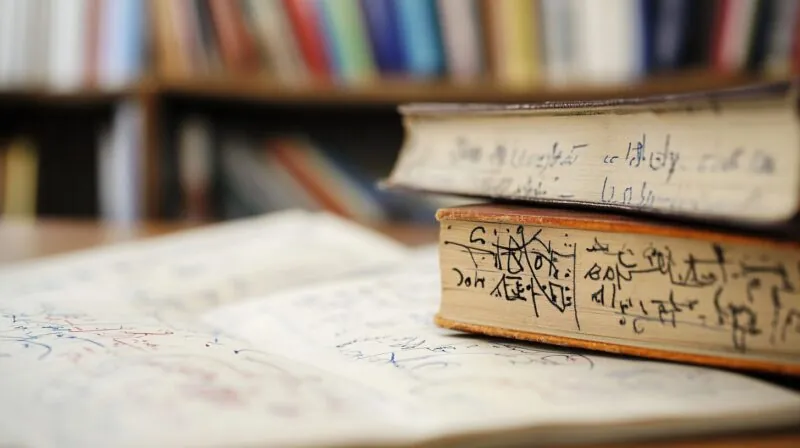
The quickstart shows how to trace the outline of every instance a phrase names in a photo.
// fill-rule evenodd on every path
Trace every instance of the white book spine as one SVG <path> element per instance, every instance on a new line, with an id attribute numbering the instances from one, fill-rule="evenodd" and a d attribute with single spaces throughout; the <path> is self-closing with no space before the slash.
<path id="1" fill-rule="evenodd" d="M 642 22 L 638 0 L 608 0 L 601 2 L 590 0 L 577 0 L 577 10 L 578 50 L 582 81 L 597 84 L 616 84 L 634 81 L 641 76 L 643 64 L 642 33 Z"/>
<path id="2" fill-rule="evenodd" d="M 542 0 L 541 5 L 542 10 L 541 21 L 543 29 L 544 66 L 547 83 L 553 85 L 568 85 L 574 77 L 575 66 L 577 31 L 575 27 L 575 8 L 576 4 L 574 0 Z"/>
<path id="3" fill-rule="evenodd" d="M 140 178 L 142 160 L 140 143 L 141 127 L 141 115 L 140 106 L 135 101 L 126 101 L 117 106 L 108 140 L 108 153 L 101 156 L 102 169 L 99 185 L 103 188 L 108 190 L 108 195 L 101 194 L 102 200 L 106 201 L 102 215 L 105 220 L 125 225 L 132 224 L 141 219 Z"/>
<path id="4" fill-rule="evenodd" d="M 13 44 L 14 40 L 12 24 L 14 20 L 13 8 L 14 8 L 14 0 L 0 0 L 0 88 L 9 88 L 12 69 L 11 70 Z"/>
<path id="5" fill-rule="evenodd" d="M 10 73 L 10 81 L 14 87 L 20 87 L 28 83 L 27 72 L 31 58 L 28 52 L 29 32 L 28 22 L 31 9 L 31 3 L 26 0 L 14 0 L 15 5 L 14 8 L 11 34 L 13 36 L 11 56 Z"/>
<path id="6" fill-rule="evenodd" d="M 447 62 L 453 81 L 459 82 L 472 81 L 481 76 L 484 64 L 480 41 L 481 37 L 478 3 L 474 0 L 438 0 L 438 7 Z"/>
<path id="7" fill-rule="evenodd" d="M 58 0 L 53 3 L 51 18 L 52 30 L 50 44 L 51 51 L 50 56 L 50 87 L 56 90 L 70 90 L 78 88 L 83 84 L 85 70 L 87 19 L 87 2 L 83 0 Z"/>
<path id="8" fill-rule="evenodd" d="M 26 77 L 31 84 L 42 87 L 46 79 L 48 70 L 49 44 L 49 33 L 51 32 L 49 24 L 49 17 L 52 0 L 28 0 L 31 4 L 28 24 L 28 57 L 30 61 L 27 68 Z"/>

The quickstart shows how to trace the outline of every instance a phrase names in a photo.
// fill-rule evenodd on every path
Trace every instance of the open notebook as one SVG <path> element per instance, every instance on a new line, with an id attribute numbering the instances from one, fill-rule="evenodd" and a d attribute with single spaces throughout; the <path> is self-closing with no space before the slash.
<path id="1" fill-rule="evenodd" d="M 439 300 L 439 274 L 435 247 L 411 250 L 328 215 L 288 212 L 202 230 L 6 268 L 0 274 L 0 444 L 38 446 L 220 446 L 443 445 L 493 442 L 526 444 L 611 440 L 797 425 L 800 421 L 800 395 L 738 374 L 697 367 L 622 358 L 459 334 L 435 327 L 432 322 Z"/>

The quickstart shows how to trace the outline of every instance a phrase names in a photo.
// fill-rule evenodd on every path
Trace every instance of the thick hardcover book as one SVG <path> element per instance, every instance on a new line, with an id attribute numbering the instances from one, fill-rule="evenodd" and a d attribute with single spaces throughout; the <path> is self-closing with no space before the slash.
<path id="1" fill-rule="evenodd" d="M 800 190 L 800 130 L 798 126 L 794 83 L 782 82 L 709 92 L 636 98 L 525 104 L 415 104 L 402 107 L 407 139 L 386 185 L 433 192 L 522 201 L 586 205 L 621 210 L 637 210 L 661 214 L 763 225 L 788 221 L 797 215 Z"/>
<path id="2" fill-rule="evenodd" d="M 436 213 L 441 225 L 439 250 L 443 294 L 436 322 L 445 327 L 479 333 L 648 357 L 736 368 L 800 374 L 800 245 L 707 230 L 693 230 L 616 216 L 496 205 L 480 205 L 443 209 Z"/>

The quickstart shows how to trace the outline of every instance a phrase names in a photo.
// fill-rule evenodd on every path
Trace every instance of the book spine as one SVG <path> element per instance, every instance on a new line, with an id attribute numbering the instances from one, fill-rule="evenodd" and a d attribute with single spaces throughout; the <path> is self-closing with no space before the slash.
<path id="1" fill-rule="evenodd" d="M 447 62 L 447 68 L 451 78 L 456 82 L 467 82 L 474 81 L 483 76 L 485 72 L 485 57 L 483 53 L 482 34 L 480 12 L 478 0 L 438 0 L 438 15 L 441 20 L 442 39 Z"/>
<path id="2" fill-rule="evenodd" d="M 6 150 L 5 184 L 4 216 L 26 219 L 31 219 L 35 217 L 37 209 L 37 196 L 39 157 L 38 150 L 31 141 L 22 138 L 11 141 Z"/>
<path id="3" fill-rule="evenodd" d="M 352 83 L 359 83 L 374 79 L 377 72 L 372 57 L 372 53 L 367 35 L 363 17 L 357 0 L 320 0 L 329 44 L 332 49 L 338 79 L 347 84 Z"/>
<path id="4" fill-rule="evenodd" d="M 396 74 L 405 70 L 405 59 L 398 26 L 397 15 L 393 0 L 360 0 L 372 45 L 374 58 L 378 68 L 383 74 Z"/>
<path id="5" fill-rule="evenodd" d="M 442 48 L 438 19 L 434 3 L 426 0 L 396 0 L 399 27 L 403 40 L 408 70 L 411 76 L 420 77 L 432 77 L 441 75 L 444 69 L 444 52 Z"/>
<path id="6" fill-rule="evenodd" d="M 300 50 L 310 73 L 319 79 L 329 79 L 331 69 L 328 55 L 325 46 L 320 13 L 314 0 L 284 0 L 285 8 Z"/>
<path id="7" fill-rule="evenodd" d="M 336 197 L 335 192 L 332 192 L 323 184 L 319 180 L 302 149 L 293 145 L 291 141 L 281 140 L 275 140 L 271 142 L 271 147 L 276 159 L 308 192 L 322 207 L 331 212 L 342 216 L 353 217 L 346 208 Z"/>
<path id="8" fill-rule="evenodd" d="M 772 0 L 772 8 L 771 6 L 772 17 L 770 21 L 772 27 L 769 33 L 764 64 L 764 69 L 768 75 L 789 75 L 791 72 L 791 59 L 793 44 L 793 32 L 797 26 L 800 1 L 796 0 Z"/>
<path id="9" fill-rule="evenodd" d="M 253 71 L 258 68 L 258 57 L 255 44 L 245 25 L 239 3 L 226 0 L 209 0 L 211 14 L 216 30 L 226 68 L 234 72 L 244 73 Z"/>

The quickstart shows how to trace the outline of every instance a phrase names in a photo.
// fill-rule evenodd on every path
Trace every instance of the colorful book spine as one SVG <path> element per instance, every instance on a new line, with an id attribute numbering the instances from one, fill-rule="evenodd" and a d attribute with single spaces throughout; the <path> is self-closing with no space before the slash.
<path id="1" fill-rule="evenodd" d="M 330 57 L 326 50 L 325 39 L 322 29 L 322 18 L 316 0 L 284 0 L 285 8 L 307 68 L 312 75 L 319 79 L 324 79 L 330 76 L 331 68 Z"/>
<path id="2" fill-rule="evenodd" d="M 364 82 L 374 79 L 377 74 L 364 21 L 358 0 L 318 0 L 322 11 L 323 21 L 328 43 L 333 59 L 337 79 L 347 84 Z"/>
<path id="3" fill-rule="evenodd" d="M 494 3 L 491 13 L 491 32 L 495 34 L 493 40 L 497 57 L 496 78 L 502 83 L 513 86 L 527 86 L 538 81 L 540 74 L 541 56 L 539 51 L 538 6 L 529 0 L 502 0 Z"/>
<path id="4" fill-rule="evenodd" d="M 27 139 L 20 138 L 12 141 L 8 146 L 6 152 L 4 200 L 4 216 L 26 219 L 31 219 L 35 217 L 37 209 L 38 167 L 39 157 L 37 148 Z"/>
<path id="5" fill-rule="evenodd" d="M 227 69 L 235 73 L 251 72 L 258 68 L 258 57 L 256 44 L 246 25 L 240 3 L 226 0 L 209 0 L 211 14 L 218 36 L 222 57 Z"/>
<path id="6" fill-rule="evenodd" d="M 400 32 L 403 39 L 409 75 L 419 77 L 428 77 L 441 75 L 444 70 L 444 52 L 442 46 L 437 14 L 434 2 L 427 0 L 403 0 L 396 2 Z"/>
<path id="7" fill-rule="evenodd" d="M 405 70 L 405 55 L 400 33 L 396 8 L 393 0 L 360 0 L 372 46 L 375 61 L 381 73 L 398 73 Z"/>

